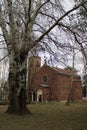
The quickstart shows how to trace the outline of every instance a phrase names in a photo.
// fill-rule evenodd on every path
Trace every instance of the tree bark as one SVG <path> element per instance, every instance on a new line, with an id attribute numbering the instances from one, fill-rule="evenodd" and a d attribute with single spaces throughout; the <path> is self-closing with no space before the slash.
<path id="1" fill-rule="evenodd" d="M 26 104 L 26 60 L 24 61 L 19 62 L 17 58 L 16 60 L 14 53 L 11 53 L 9 57 L 9 76 L 8 80 L 9 84 L 9 103 L 8 108 L 6 112 L 6 113 L 19 114 L 19 115 L 21 114 L 25 114 L 30 113 L 30 112 L 27 107 Z"/>

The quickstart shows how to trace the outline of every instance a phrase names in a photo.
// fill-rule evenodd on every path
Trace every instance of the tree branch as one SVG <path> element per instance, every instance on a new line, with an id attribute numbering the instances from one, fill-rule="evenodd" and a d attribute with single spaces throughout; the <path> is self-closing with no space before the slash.
<path id="1" fill-rule="evenodd" d="M 12 5 L 12 1 L 11 0 L 7 0 L 8 4 L 9 17 L 10 24 L 11 28 L 11 36 L 14 36 L 15 38 L 15 23 L 13 15 Z"/>
<path id="2" fill-rule="evenodd" d="M 53 15 L 46 14 L 42 12 L 38 12 L 39 14 L 44 15 L 54 20 L 55 21 L 57 20 L 53 17 L 51 16 Z"/>
<path id="3" fill-rule="evenodd" d="M 31 18 L 30 14 L 31 8 L 31 0 L 29 0 L 29 6 L 28 10 L 29 20 L 29 22 Z"/>
<path id="4" fill-rule="evenodd" d="M 32 18 L 33 21 L 36 17 L 40 9 L 51 0 L 48 0 L 42 4 L 38 6 L 37 10 L 35 10 L 35 12 Z"/>
<path id="5" fill-rule="evenodd" d="M 70 10 L 68 11 L 57 20 L 46 32 L 39 37 L 36 41 L 37 42 L 41 41 L 44 37 L 46 35 L 57 25 L 58 25 L 59 22 L 69 14 L 80 7 L 81 6 L 83 6 L 86 2 L 87 4 L 87 1 L 81 3 L 77 6 L 76 6 Z"/>
<path id="6" fill-rule="evenodd" d="M 81 51 L 85 58 L 86 60 L 86 64 L 87 62 L 87 56 L 84 50 L 84 48 L 82 44 L 83 43 L 80 43 L 77 37 L 77 33 L 72 30 L 74 29 L 69 29 L 71 28 L 61 23 L 59 23 L 59 25 L 64 27 L 68 29 L 73 35 L 75 39 L 76 42 L 80 45 Z"/>
<path id="7" fill-rule="evenodd" d="M 0 63 L 2 61 L 7 57 L 9 56 L 7 55 L 4 56 L 4 57 L 0 59 Z"/>
<path id="8" fill-rule="evenodd" d="M 0 26 L 2 30 L 3 34 L 4 35 L 0 34 L 0 36 L 3 36 L 7 45 L 9 44 L 9 36 L 8 31 L 7 31 L 5 22 L 3 18 L 1 7 L 0 5 Z"/>
<path id="9" fill-rule="evenodd" d="M 83 7 L 86 11 L 87 13 L 87 9 L 84 4 Z"/>

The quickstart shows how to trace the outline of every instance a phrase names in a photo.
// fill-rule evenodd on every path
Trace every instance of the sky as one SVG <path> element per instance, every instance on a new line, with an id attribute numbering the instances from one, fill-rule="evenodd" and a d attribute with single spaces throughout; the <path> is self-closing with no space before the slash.
<path id="1" fill-rule="evenodd" d="M 70 10 L 74 6 L 74 1 L 73 0 L 61 0 L 62 3 L 63 3 L 63 5 L 66 11 Z M 76 66 L 75 66 L 78 70 L 80 70 L 80 73 L 82 73 L 82 68 L 84 67 L 82 66 L 81 62 L 78 59 L 81 59 L 82 57 L 81 54 L 79 54 L 79 57 L 77 57 L 76 61 L 75 61 Z M 3 70 L 5 70 L 6 69 L 5 64 L 3 64 L 3 62 L 2 63 L 0 63 L 0 75 L 3 75 Z M 2 51 L 0 50 L 0 57 L 2 53 Z M 72 63 L 71 62 L 67 63 L 71 65 Z M 41 62 L 44 63 L 44 61 Z M 6 70 L 6 73 L 7 73 L 7 70 Z M 60 66 L 61 68 L 62 66 Z M 76 62 L 76 61 L 78 61 Z M 47 54 L 48 55 L 48 54 Z M 48 56 L 49 57 L 49 56 Z M 2 70 L 2 71 L 1 71 Z"/>
<path id="2" fill-rule="evenodd" d="M 75 61 L 75 66 L 79 72 L 80 75 L 82 75 L 84 67 L 82 63 L 83 63 L 83 57 L 81 53 L 77 53 Z M 66 11 L 70 10 L 74 5 L 74 3 L 75 5 L 74 0 L 60 0 L 64 2 L 64 6 Z M 75 11 L 74 10 L 74 12 L 75 12 Z"/>
<path id="3" fill-rule="evenodd" d="M 83 66 L 82 62 L 83 64 L 83 58 L 82 54 L 78 52 L 76 55 L 75 60 L 75 66 L 77 70 L 78 70 L 80 75 L 82 75 L 84 66 Z M 75 4 L 74 1 L 75 0 L 61 0 L 61 2 L 62 2 L 65 9 L 67 11 L 73 8 Z M 71 66 L 72 66 L 72 62 L 69 61 L 68 65 L 69 64 Z M 74 12 L 75 14 L 75 11 Z"/>
<path id="4" fill-rule="evenodd" d="M 75 62 L 74 60 L 75 67 L 78 71 L 78 74 L 82 75 L 84 66 L 83 66 L 82 62 L 83 64 L 83 57 L 81 53 L 79 51 L 75 56 Z M 67 11 L 73 8 L 74 4 L 75 4 L 73 0 L 61 0 L 61 2 L 62 2 L 65 9 Z M 70 59 L 67 63 L 67 65 L 73 66 L 72 65 L 72 58 L 70 55 Z M 42 55 L 42 66 L 44 62 L 44 55 L 42 54 L 40 52 L 40 55 Z M 47 53 L 45 53 L 45 56 L 47 57 L 47 61 L 50 57 L 48 53 Z M 61 68 L 63 68 L 65 67 L 59 64 L 57 65 L 56 63 L 55 66 L 57 66 Z"/>
<path id="5" fill-rule="evenodd" d="M 62 0 L 60 1 L 65 4 L 63 4 L 64 6 L 66 11 L 70 10 L 74 5 L 74 1 L 72 0 Z"/>

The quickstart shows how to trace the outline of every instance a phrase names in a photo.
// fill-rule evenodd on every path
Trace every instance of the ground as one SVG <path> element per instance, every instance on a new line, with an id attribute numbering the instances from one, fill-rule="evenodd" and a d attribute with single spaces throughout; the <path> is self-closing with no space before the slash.
<path id="1" fill-rule="evenodd" d="M 31 115 L 27 115 L 21 116 L 11 115 L 4 113 L 7 107 L 8 106 L 0 106 L 0 130 L 87 130 L 87 101 L 81 101 L 77 103 L 73 103 L 69 106 L 65 106 L 65 103 L 63 102 L 54 102 L 44 103 L 32 104 L 28 105 L 29 108 L 32 113 Z"/>

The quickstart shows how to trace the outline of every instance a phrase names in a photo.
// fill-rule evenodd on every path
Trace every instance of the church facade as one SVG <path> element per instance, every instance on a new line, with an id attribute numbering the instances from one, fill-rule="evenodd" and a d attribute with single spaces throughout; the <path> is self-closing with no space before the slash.
<path id="1" fill-rule="evenodd" d="M 28 100 L 34 102 L 34 101 L 38 102 L 55 101 L 60 101 L 67 100 L 68 96 L 71 90 L 71 98 L 74 100 L 81 100 L 82 98 L 82 85 L 80 76 L 79 76 L 75 74 L 72 75 L 72 72 L 68 70 L 65 70 L 58 68 L 51 67 L 46 64 L 46 62 L 41 68 L 41 58 L 36 56 L 33 56 L 29 58 L 28 80 L 27 93 Z"/>

